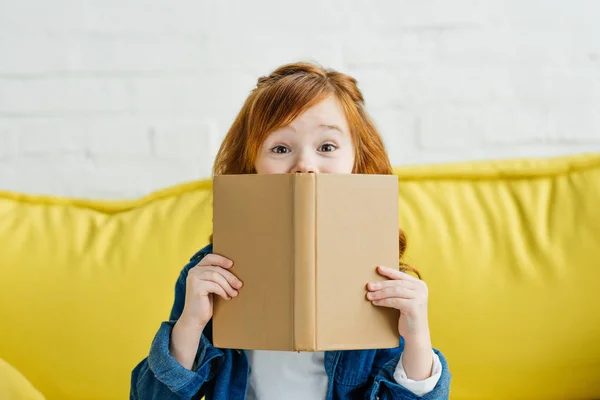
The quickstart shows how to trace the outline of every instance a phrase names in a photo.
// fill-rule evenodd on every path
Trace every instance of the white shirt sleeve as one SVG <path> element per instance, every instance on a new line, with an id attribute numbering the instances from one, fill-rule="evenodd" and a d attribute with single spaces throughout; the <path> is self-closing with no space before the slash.
<path id="1" fill-rule="evenodd" d="M 402 354 L 393 375 L 396 382 L 400 385 L 411 391 L 415 394 L 419 396 L 425 395 L 434 389 L 440 379 L 442 371 L 442 366 L 438 355 L 433 352 L 433 364 L 431 376 L 421 381 L 416 381 L 408 378 L 404 368 Z"/>

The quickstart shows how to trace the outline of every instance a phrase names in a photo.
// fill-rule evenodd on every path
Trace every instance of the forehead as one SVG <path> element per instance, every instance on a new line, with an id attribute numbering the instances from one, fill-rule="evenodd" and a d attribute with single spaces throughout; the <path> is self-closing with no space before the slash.
<path id="1" fill-rule="evenodd" d="M 341 104 L 334 96 L 330 96 L 311 107 L 298 116 L 295 120 L 290 123 L 291 126 L 298 125 L 339 125 L 343 128 L 347 128 L 347 123 L 345 114 Z"/>

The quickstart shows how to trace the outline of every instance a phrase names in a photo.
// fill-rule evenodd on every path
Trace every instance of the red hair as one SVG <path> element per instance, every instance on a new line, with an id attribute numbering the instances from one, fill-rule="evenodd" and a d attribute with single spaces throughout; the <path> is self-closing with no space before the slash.
<path id="1" fill-rule="evenodd" d="M 260 147 L 268 135 L 274 131 L 289 124 L 302 113 L 331 95 L 335 96 L 342 106 L 347 120 L 355 151 L 355 161 L 352 173 L 367 174 L 394 174 L 383 141 L 372 120 L 365 109 L 365 103 L 361 92 L 358 88 L 356 79 L 348 75 L 310 63 L 300 62 L 280 66 L 268 76 L 258 78 L 257 84 L 246 100 L 223 141 L 217 154 L 213 169 L 213 175 L 228 174 L 255 174 L 255 163 Z M 401 269 L 419 274 L 415 269 L 401 262 L 406 248 L 406 237 L 401 230 L 399 236 L 400 262 Z"/>

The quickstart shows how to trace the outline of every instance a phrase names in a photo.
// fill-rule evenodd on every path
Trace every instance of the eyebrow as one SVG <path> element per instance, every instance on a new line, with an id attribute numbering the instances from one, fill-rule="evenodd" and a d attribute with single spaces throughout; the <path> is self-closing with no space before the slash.
<path id="1" fill-rule="evenodd" d="M 340 126 L 327 124 L 322 124 L 318 126 L 321 127 L 323 127 L 328 129 L 340 131 L 338 132 L 343 133 L 345 132 L 339 127 Z"/>

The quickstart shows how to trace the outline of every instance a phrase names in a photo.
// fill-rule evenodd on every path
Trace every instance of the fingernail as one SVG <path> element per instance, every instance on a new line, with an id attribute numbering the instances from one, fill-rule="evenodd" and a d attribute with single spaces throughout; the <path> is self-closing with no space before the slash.
<path id="1" fill-rule="evenodd" d="M 234 284 L 236 288 L 240 288 L 244 285 L 243 284 L 241 281 L 237 280 Z"/>
<path id="2" fill-rule="evenodd" d="M 367 297 L 368 299 L 372 299 L 373 297 L 373 293 L 369 292 L 367 295 Z"/>
<path id="3" fill-rule="evenodd" d="M 234 289 L 233 295 L 236 296 L 238 295 L 238 291 L 235 291 Z"/>
<path id="4" fill-rule="evenodd" d="M 379 284 L 374 282 L 370 282 L 372 283 L 369 283 L 369 287 L 372 289 L 376 289 L 379 288 Z"/>

